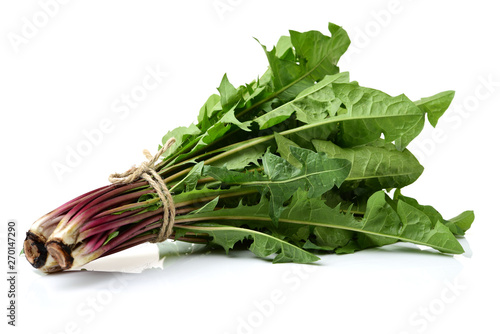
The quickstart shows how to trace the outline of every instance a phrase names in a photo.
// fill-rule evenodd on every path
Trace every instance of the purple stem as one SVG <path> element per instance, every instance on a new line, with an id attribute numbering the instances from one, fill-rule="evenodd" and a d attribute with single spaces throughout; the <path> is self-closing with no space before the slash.
<path id="1" fill-rule="evenodd" d="M 119 246 L 123 243 L 131 239 L 137 235 L 143 233 L 143 228 L 160 220 L 162 216 L 161 214 L 158 214 L 137 224 L 131 228 L 121 233 L 116 237 L 109 242 L 108 244 L 103 247 L 104 252 L 107 252 L 114 248 Z"/>
<path id="2" fill-rule="evenodd" d="M 67 211 L 68 211 L 75 205 L 85 199 L 96 193 L 101 191 L 106 190 L 111 187 L 113 187 L 113 185 L 108 185 L 101 187 L 88 192 L 81 195 L 69 201 L 50 212 L 50 214 L 54 213 L 55 212 L 61 213 Z"/>
<path id="3" fill-rule="evenodd" d="M 163 208 L 160 208 L 153 211 L 146 212 L 141 214 L 134 215 L 113 221 L 113 222 L 101 225 L 98 226 L 80 233 L 79 240 L 84 240 L 87 238 L 96 234 L 129 224 L 138 222 L 144 219 L 158 214 L 159 213 L 163 213 Z"/>
<path id="4" fill-rule="evenodd" d="M 63 216 L 69 212 L 73 207 L 83 201 L 87 200 L 98 192 L 103 191 L 111 186 L 108 185 L 88 192 L 73 199 L 69 201 L 48 213 L 38 220 L 39 221 L 43 218 L 43 223 L 39 223 L 41 227 L 45 228 L 44 224 L 52 225 L 55 221 L 54 217 L 57 217 L 58 221 L 57 222 L 61 221 L 58 216 Z"/>
<path id="5" fill-rule="evenodd" d="M 135 194 L 143 192 L 134 192 L 123 196 L 119 196 L 114 198 L 109 201 L 104 201 L 109 198 L 113 197 L 131 189 L 138 187 L 140 183 L 145 183 L 144 181 L 139 183 L 133 183 L 118 187 L 102 195 L 92 199 L 91 201 L 87 202 L 84 206 L 80 206 L 78 213 L 71 219 L 72 223 L 76 223 L 72 220 L 74 219 L 77 221 L 84 221 L 98 213 L 101 210 L 106 207 L 127 199 L 133 198 Z M 128 196 L 126 199 L 121 197 L 126 197 L 124 196 Z"/>
<path id="6" fill-rule="evenodd" d="M 107 256 L 124 250 L 135 246 L 146 242 L 154 240 L 156 236 L 152 235 L 146 235 L 140 237 L 136 239 L 130 240 L 116 248 L 109 251 L 103 254 L 101 257 Z"/>
<path id="7" fill-rule="evenodd" d="M 86 246 L 86 254 L 89 254 L 95 251 L 101 247 L 104 243 L 110 234 L 114 233 L 119 228 L 114 228 L 114 229 L 102 233 L 90 239 L 89 243 Z"/>
<path id="8" fill-rule="evenodd" d="M 142 204 L 145 202 L 138 202 L 134 200 L 131 200 L 130 203 L 124 204 L 123 204 L 119 207 L 110 208 L 110 209 L 102 211 L 94 216 L 93 219 L 98 218 L 112 214 L 115 215 L 119 212 L 124 211 L 134 211 L 139 208 L 145 208 L 148 206 L 153 204 L 153 203 L 146 205 Z M 158 197 L 157 201 L 161 200 Z"/>
<path id="9" fill-rule="evenodd" d="M 80 233 L 103 224 L 108 224 L 116 220 L 130 216 L 139 212 L 145 208 L 140 208 L 142 209 L 138 209 L 124 212 L 120 214 L 110 215 L 103 216 L 99 218 L 90 220 L 83 225 L 80 230 Z"/>
<path id="10" fill-rule="evenodd" d="M 89 238 L 85 245 L 85 249 L 84 253 L 87 254 L 92 252 L 92 250 L 94 247 L 103 236 L 107 235 L 108 234 L 104 232 Z"/>
<path id="11" fill-rule="evenodd" d="M 100 190 L 95 192 L 91 195 L 82 199 L 77 205 L 73 206 L 73 208 L 67 212 L 65 216 L 60 222 L 58 226 L 61 229 L 68 224 L 68 223 L 72 218 L 75 214 L 76 214 L 86 205 L 97 198 L 108 190 L 108 187 L 104 187 Z"/>
<path id="12" fill-rule="evenodd" d="M 79 214 L 74 217 L 71 221 L 76 224 L 83 222 L 99 213 L 102 210 L 114 205 L 131 200 L 138 198 L 144 194 L 150 193 L 155 191 L 152 189 L 147 189 L 145 190 L 131 193 L 123 195 L 104 201 L 101 200 L 114 196 L 112 195 L 106 194 L 102 196 L 103 198 L 95 199 L 96 203 L 88 203 L 86 207 L 82 208 Z M 81 229 L 85 230 L 85 224 Z"/>

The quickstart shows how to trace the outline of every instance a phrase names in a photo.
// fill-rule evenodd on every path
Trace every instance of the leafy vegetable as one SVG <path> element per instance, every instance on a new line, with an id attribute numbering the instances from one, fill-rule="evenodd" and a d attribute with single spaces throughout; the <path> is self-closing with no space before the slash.
<path id="1" fill-rule="evenodd" d="M 424 169 L 406 146 L 422 131 L 426 118 L 434 127 L 452 101 L 455 92 L 447 91 L 413 102 L 404 95 L 393 96 L 351 81 L 348 72 L 340 72 L 337 62 L 351 42 L 342 27 L 329 23 L 329 37 L 317 31 L 301 32 L 291 31 L 289 36 L 282 36 L 272 49 L 262 46 L 270 65 L 261 77 L 247 84 L 235 87 L 224 74 L 216 93 L 212 94 L 199 111 L 196 123 L 171 130 L 163 137 L 162 145 L 174 137 L 176 143 L 164 152 L 162 161 L 154 167 L 171 193 L 176 215 L 171 239 L 181 242 L 202 243 L 229 250 L 237 246 L 249 249 L 257 256 L 279 262 L 309 263 L 319 260 L 318 254 L 327 253 L 343 254 L 402 241 L 430 247 L 444 253 L 459 254 L 464 251 L 457 239 L 469 229 L 474 219 L 473 211 L 466 211 L 446 221 L 436 209 L 402 195 L 400 189 L 416 181 Z M 111 254 L 144 242 L 155 242 L 163 223 L 163 201 L 146 181 L 140 179 L 128 184 L 105 186 L 78 197 L 39 219 L 29 231 L 24 245 L 28 259 L 33 266 L 47 272 L 77 268 L 97 258 Z"/>
<path id="2" fill-rule="evenodd" d="M 309 240 L 309 245 L 314 244 L 315 237 L 323 240 L 319 249 L 334 250 L 338 244 L 338 240 L 332 244 L 324 241 L 330 238 L 329 234 L 333 230 L 343 230 L 365 234 L 369 239 L 376 242 L 377 238 L 387 239 L 391 242 L 400 241 L 405 241 L 432 247 L 442 252 L 458 254 L 463 252 L 461 245 L 447 227 L 440 220 L 432 221 L 428 215 L 414 206 L 408 204 L 404 201 L 393 201 L 381 190 L 370 196 L 367 203 L 367 208 L 362 217 L 354 215 L 349 211 L 341 212 L 339 206 L 332 208 L 326 205 L 324 201 L 318 198 L 309 198 L 305 192 L 298 190 L 292 201 L 282 212 L 280 218 L 280 226 L 273 231 L 283 236 L 292 237 L 298 232 L 286 225 L 293 224 L 312 227 L 312 235 L 308 235 L 304 242 Z M 227 224 L 241 226 L 250 221 L 262 228 L 268 228 L 271 218 L 268 213 L 269 203 L 264 197 L 259 204 L 246 206 L 240 204 L 238 207 L 195 214 L 180 220 L 180 222 L 217 221 L 231 221 Z M 367 247 L 366 240 L 358 244 L 359 249 Z M 343 241 L 347 244 L 352 238 L 353 234 L 346 234 L 350 237 Z M 334 239 L 338 239 L 338 235 L 334 235 Z"/>
<path id="3" fill-rule="evenodd" d="M 198 233 L 212 237 L 212 242 L 223 247 L 227 252 L 234 247 L 235 244 L 249 238 L 253 241 L 249 247 L 252 252 L 258 256 L 264 258 L 275 253 L 279 253 L 273 260 L 274 263 L 286 262 L 309 263 L 319 260 L 318 257 L 300 248 L 271 235 L 258 231 L 225 225 L 211 224 L 197 224 L 180 227 L 178 229 L 178 234 L 183 236 L 183 232 L 191 232 L 196 235 Z"/>
<path id="4" fill-rule="evenodd" d="M 300 163 L 301 167 L 297 168 L 292 165 L 284 159 L 274 154 L 268 152 L 262 157 L 262 162 L 264 174 L 256 172 L 250 173 L 246 172 L 244 173 L 231 171 L 227 169 L 207 166 L 205 169 L 205 174 L 210 176 L 229 185 L 239 185 L 243 187 L 253 187 L 259 189 L 262 195 L 270 194 L 269 216 L 271 217 L 273 223 L 277 226 L 281 211 L 285 210 L 283 204 L 300 188 L 308 191 L 308 197 L 313 198 L 321 195 L 335 186 L 339 187 L 348 175 L 350 168 L 350 164 L 348 160 L 340 159 L 329 159 L 326 154 L 318 153 L 291 146 L 290 150 L 295 159 Z"/>

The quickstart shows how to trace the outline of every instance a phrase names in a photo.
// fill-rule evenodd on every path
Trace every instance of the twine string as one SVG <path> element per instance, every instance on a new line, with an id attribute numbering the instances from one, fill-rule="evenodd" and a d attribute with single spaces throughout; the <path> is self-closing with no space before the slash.
<path id="1" fill-rule="evenodd" d="M 155 165 L 157 161 L 175 142 L 175 138 L 170 138 L 165 144 L 153 157 L 147 149 L 143 150 L 143 152 L 147 160 L 142 163 L 138 167 L 134 166 L 125 172 L 121 173 L 113 173 L 108 178 L 111 183 L 119 185 L 129 184 L 141 178 L 147 181 L 152 188 L 153 188 L 161 200 L 163 208 L 163 220 L 157 238 L 151 242 L 156 243 L 165 241 L 172 234 L 175 217 L 175 205 L 171 194 L 160 175 L 156 172 Z"/>

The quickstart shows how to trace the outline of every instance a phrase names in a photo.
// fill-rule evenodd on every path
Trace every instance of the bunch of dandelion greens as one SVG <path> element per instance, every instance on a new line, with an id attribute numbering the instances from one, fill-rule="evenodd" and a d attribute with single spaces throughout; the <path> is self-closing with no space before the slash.
<path id="1" fill-rule="evenodd" d="M 402 95 L 394 97 L 351 81 L 347 72 L 340 72 L 337 63 L 351 42 L 342 27 L 329 23 L 330 37 L 317 31 L 301 32 L 291 31 L 289 36 L 283 36 L 270 51 L 263 47 L 270 66 L 262 76 L 248 84 L 235 88 L 224 74 L 217 93 L 210 96 L 199 112 L 197 123 L 171 130 L 163 137 L 163 145 L 173 138 L 161 161 L 152 166 L 167 187 L 175 207 L 175 218 L 169 239 L 222 247 L 227 251 L 237 244 L 246 247 L 258 257 L 273 257 L 273 262 L 311 263 L 318 260 L 322 253 L 348 253 L 403 241 L 431 247 L 443 253 L 458 254 L 464 252 L 456 237 L 463 236 L 474 220 L 473 211 L 466 211 L 451 220 L 445 220 L 433 207 L 419 204 L 416 200 L 402 195 L 400 189 L 412 183 L 421 175 L 423 168 L 406 147 L 422 131 L 426 118 L 434 127 L 452 101 L 454 93 L 449 90 L 415 102 Z M 165 205 L 150 183 L 140 178 L 127 184 L 111 184 L 77 197 L 37 220 L 27 233 L 24 248 L 27 259 L 34 267 L 46 272 L 74 269 L 98 258 L 147 242 L 155 242 L 164 224 Z"/>

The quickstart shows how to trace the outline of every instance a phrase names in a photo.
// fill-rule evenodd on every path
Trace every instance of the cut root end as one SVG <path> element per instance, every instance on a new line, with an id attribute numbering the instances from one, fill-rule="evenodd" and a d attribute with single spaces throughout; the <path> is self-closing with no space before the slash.
<path id="1" fill-rule="evenodd" d="M 63 270 L 70 269 L 73 264 L 73 257 L 71 256 L 71 252 L 70 248 L 61 241 L 57 240 L 52 240 L 47 243 L 46 247 L 49 254 L 56 260 L 59 265 Z"/>
<path id="2" fill-rule="evenodd" d="M 26 238 L 24 242 L 24 252 L 27 259 L 30 264 L 35 268 L 40 268 L 44 266 L 46 262 L 48 253 L 45 245 L 45 237 L 37 235 L 31 232 L 27 232 Z"/>

